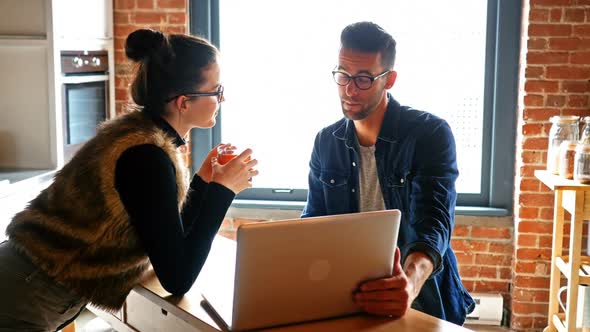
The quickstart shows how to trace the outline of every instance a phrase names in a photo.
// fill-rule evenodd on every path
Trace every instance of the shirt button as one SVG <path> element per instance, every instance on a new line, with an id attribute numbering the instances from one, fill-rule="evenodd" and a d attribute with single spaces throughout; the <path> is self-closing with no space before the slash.
<path id="1" fill-rule="evenodd" d="M 356 165 L 356 163 L 354 162 L 352 162 L 352 166 L 355 167 Z"/>
<path id="2" fill-rule="evenodd" d="M 332 178 L 330 181 L 331 184 L 334 184 L 335 182 L 334 178 L 333 180 Z"/>
<path id="3" fill-rule="evenodd" d="M 354 187 L 352 190 L 353 194 L 355 191 Z"/>

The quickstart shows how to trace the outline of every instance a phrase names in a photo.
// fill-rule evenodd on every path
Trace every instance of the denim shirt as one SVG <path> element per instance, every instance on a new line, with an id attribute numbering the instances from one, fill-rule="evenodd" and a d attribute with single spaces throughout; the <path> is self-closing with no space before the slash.
<path id="1" fill-rule="evenodd" d="M 474 301 L 461 283 L 455 255 L 450 246 L 450 239 L 454 224 L 454 212 L 457 195 L 454 185 L 458 175 L 454 137 L 448 123 L 432 114 L 401 105 L 388 93 L 388 104 L 377 140 L 375 154 L 378 177 L 386 209 L 399 209 L 402 213 L 398 242 L 402 256 L 402 265 L 408 255 L 415 251 L 423 252 L 434 261 L 434 271 L 425 284 L 412 306 L 428 314 L 460 325 L 464 323 L 466 315 L 474 309 Z M 357 149 L 358 143 L 353 120 L 343 119 L 321 130 L 316 136 L 310 163 L 309 186 L 307 201 L 302 217 L 352 213 L 359 211 L 359 155 Z"/>

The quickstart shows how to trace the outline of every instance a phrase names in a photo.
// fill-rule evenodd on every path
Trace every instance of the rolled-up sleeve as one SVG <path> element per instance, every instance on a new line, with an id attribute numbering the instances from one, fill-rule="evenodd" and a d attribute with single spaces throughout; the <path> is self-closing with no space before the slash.
<path id="1" fill-rule="evenodd" d="M 458 176 L 455 141 L 450 127 L 444 120 L 438 120 L 435 125 L 427 126 L 425 132 L 417 142 L 413 167 L 416 171 L 412 181 L 410 205 L 410 221 L 415 232 L 415 240 L 401 248 L 405 258 L 409 254 L 415 251 L 423 252 L 431 258 L 434 264 L 434 270 L 431 277 L 435 275 L 443 269 L 442 258 L 449 247 L 452 230 L 454 226 L 454 212 L 457 195 L 455 187 L 455 182 Z"/>

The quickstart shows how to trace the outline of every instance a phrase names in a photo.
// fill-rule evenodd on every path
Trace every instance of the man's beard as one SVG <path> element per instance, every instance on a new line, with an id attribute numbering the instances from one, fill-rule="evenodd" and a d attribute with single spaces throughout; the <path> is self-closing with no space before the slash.
<path id="1" fill-rule="evenodd" d="M 355 112 L 348 110 L 345 109 L 344 105 L 344 101 L 341 101 L 341 104 L 343 115 L 347 118 L 351 120 L 362 120 L 369 116 L 372 112 L 374 110 L 374 106 L 372 108 L 367 105 L 363 105 L 363 106 L 360 111 L 361 112 Z"/>

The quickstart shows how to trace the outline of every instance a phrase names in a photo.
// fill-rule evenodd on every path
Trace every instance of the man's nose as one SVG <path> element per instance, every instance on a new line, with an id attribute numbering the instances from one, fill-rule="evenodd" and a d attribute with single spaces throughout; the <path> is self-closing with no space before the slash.
<path id="1" fill-rule="evenodd" d="M 359 90 L 356 85 L 354 81 L 354 80 L 351 79 L 349 83 L 347 84 L 345 88 L 347 96 L 354 96 L 358 94 Z"/>

